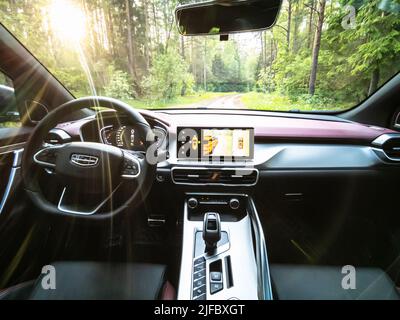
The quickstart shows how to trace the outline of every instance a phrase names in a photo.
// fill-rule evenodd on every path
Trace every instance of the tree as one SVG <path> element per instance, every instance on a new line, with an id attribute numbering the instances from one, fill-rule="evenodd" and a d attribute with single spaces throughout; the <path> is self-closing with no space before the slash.
<path id="1" fill-rule="evenodd" d="M 287 30 L 287 50 L 289 53 L 290 49 L 290 36 L 291 32 L 292 14 L 292 1 L 294 0 L 288 0 L 288 13 Z"/>
<path id="2" fill-rule="evenodd" d="M 131 86 L 129 79 L 129 75 L 127 73 L 120 70 L 115 70 L 114 66 L 110 66 L 108 72 L 110 75 L 110 79 L 108 83 L 105 87 L 104 95 L 118 99 L 124 99 L 122 100 L 132 99 L 133 97 Z"/>
<path id="3" fill-rule="evenodd" d="M 310 76 L 309 89 L 309 94 L 314 96 L 317 76 L 318 61 L 321 44 L 322 30 L 324 22 L 324 16 L 325 12 L 326 0 L 318 0 L 318 12 L 317 10 L 318 18 L 317 27 L 316 29 L 313 50 L 311 68 Z"/>
<path id="4" fill-rule="evenodd" d="M 125 0 L 126 19 L 127 23 L 126 25 L 127 29 L 127 41 L 128 59 L 128 63 L 129 71 L 133 79 L 136 79 L 135 63 L 134 58 L 134 50 L 132 38 L 132 28 L 131 7 L 131 0 Z"/>
<path id="5" fill-rule="evenodd" d="M 399 63 L 400 43 L 400 25 L 399 14 L 381 6 L 381 1 L 375 0 L 360 3 L 357 1 L 351 1 L 350 4 L 355 6 L 357 10 L 355 29 L 343 30 L 341 25 L 343 16 L 348 13 L 343 10 L 338 10 L 329 17 L 329 28 L 326 33 L 326 40 L 331 46 L 332 56 L 334 56 L 333 63 L 336 67 L 337 71 L 346 76 L 350 89 L 359 101 L 375 92 L 381 82 L 387 79 L 394 74 L 393 65 Z M 361 82 L 365 86 L 360 86 Z"/>
<path id="6" fill-rule="evenodd" d="M 193 88 L 193 76 L 188 71 L 188 66 L 178 53 L 171 50 L 169 52 L 158 55 L 154 60 L 149 75 L 145 80 L 146 96 L 151 100 L 170 100 L 182 94 L 183 89 L 189 92 L 191 92 Z"/>
<path id="7" fill-rule="evenodd" d="M 309 4 L 307 5 L 306 5 L 309 9 L 308 28 L 308 34 L 307 38 L 308 48 L 311 48 L 313 41 L 313 32 L 314 16 L 315 6 L 314 8 L 315 2 L 315 0 L 310 0 Z"/>
<path id="8" fill-rule="evenodd" d="M 212 62 L 212 72 L 213 76 L 218 80 L 216 81 L 229 81 L 229 75 L 230 77 L 229 70 L 226 66 L 220 54 L 216 54 Z"/>

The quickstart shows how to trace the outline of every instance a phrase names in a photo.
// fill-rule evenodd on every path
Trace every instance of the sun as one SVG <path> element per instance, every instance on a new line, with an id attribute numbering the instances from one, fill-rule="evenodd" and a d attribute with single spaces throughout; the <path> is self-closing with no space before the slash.
<path id="1" fill-rule="evenodd" d="M 53 32 L 55 32 L 60 39 L 74 42 L 78 42 L 84 38 L 86 33 L 86 19 L 84 14 L 82 10 L 73 3 L 73 1 L 67 0 L 53 0 L 49 7 L 49 12 L 50 24 Z"/>

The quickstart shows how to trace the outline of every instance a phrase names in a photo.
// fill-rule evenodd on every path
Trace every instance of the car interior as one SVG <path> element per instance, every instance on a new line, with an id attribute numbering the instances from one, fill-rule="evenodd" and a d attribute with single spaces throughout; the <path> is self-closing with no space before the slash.
<path id="1" fill-rule="evenodd" d="M 360 104 L 351 109 L 337 112 L 283 112 L 219 108 L 186 108 L 152 109 L 133 108 L 122 99 L 96 95 L 76 98 L 5 26 L 0 25 L 0 71 L 9 81 L 7 86 L 0 87 L 0 119 L 19 119 L 21 126 L 0 130 L 0 299 L 13 300 L 107 299 L 152 300 L 344 300 L 372 299 L 395 300 L 400 299 L 400 219 L 397 202 L 400 165 L 400 74 L 396 74 Z M 177 6 L 175 17 L 181 37 L 216 35 L 223 41 L 232 33 L 273 28 L 281 7 L 281 1 L 252 1 L 243 9 L 240 4 L 229 6 L 214 0 L 210 6 L 195 4 Z M 56 270 L 57 290 L 43 288 L 43 267 L 49 265 Z M 344 266 L 353 266 L 356 273 L 356 287 L 346 290 L 343 286 Z"/>

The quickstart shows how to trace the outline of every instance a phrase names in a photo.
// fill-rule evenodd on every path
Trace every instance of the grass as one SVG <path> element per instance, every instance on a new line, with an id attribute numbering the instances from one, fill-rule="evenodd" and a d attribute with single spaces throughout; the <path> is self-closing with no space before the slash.
<path id="1" fill-rule="evenodd" d="M 271 111 L 288 111 L 292 110 L 305 111 L 338 111 L 350 108 L 353 104 L 342 104 L 335 102 L 335 106 L 333 107 L 327 102 L 311 98 L 308 96 L 301 96 L 295 101 L 284 95 L 276 93 L 249 92 L 241 94 L 241 101 L 247 109 Z M 230 95 L 239 93 L 233 92 L 228 93 L 214 92 L 201 92 L 186 96 L 180 96 L 171 100 L 162 100 L 154 101 L 138 100 L 134 99 L 124 101 L 136 108 L 147 109 L 159 109 L 175 107 L 196 107 L 195 104 L 212 100 L 219 97 Z"/>
<path id="2" fill-rule="evenodd" d="M 335 103 L 335 106 L 333 107 L 322 101 L 316 101 L 312 99 L 308 98 L 309 99 L 298 97 L 297 101 L 293 101 L 287 96 L 276 93 L 271 93 L 250 92 L 242 94 L 241 98 L 243 103 L 247 109 L 263 110 L 274 111 L 288 111 L 292 110 L 305 111 L 334 111 L 343 110 L 351 107 L 353 105 L 345 104 L 341 104 Z"/>
<path id="3" fill-rule="evenodd" d="M 317 96 L 312 97 L 308 95 L 300 95 L 295 101 L 288 96 L 278 93 L 265 93 L 252 91 L 247 93 L 229 92 L 197 92 L 191 95 L 185 96 L 180 96 L 170 100 L 120 99 L 135 108 L 144 109 L 182 108 L 195 108 L 202 105 L 197 105 L 221 97 L 236 94 L 240 94 L 241 101 L 246 109 L 269 111 L 317 111 L 339 111 L 349 109 L 357 103 L 339 103 L 331 99 L 322 99 Z"/>
<path id="4" fill-rule="evenodd" d="M 6 122 L 0 123 L 0 128 L 11 128 L 20 127 L 21 125 L 21 123 L 19 122 L 13 122 L 9 121 L 11 122 Z"/>
<path id="5" fill-rule="evenodd" d="M 180 96 L 170 100 L 149 100 L 149 101 L 133 99 L 123 100 L 127 103 L 131 105 L 136 108 L 145 109 L 157 109 L 179 107 L 190 107 L 190 105 L 202 102 L 224 96 L 234 94 L 234 93 L 207 92 L 199 92 L 192 95 L 184 96 Z"/>

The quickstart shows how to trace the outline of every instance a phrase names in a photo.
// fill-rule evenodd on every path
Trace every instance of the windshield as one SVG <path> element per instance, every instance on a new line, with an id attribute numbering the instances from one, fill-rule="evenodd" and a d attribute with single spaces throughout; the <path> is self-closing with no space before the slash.
<path id="1" fill-rule="evenodd" d="M 399 71 L 400 33 L 400 0 L 395 0 L 289 0 L 283 1 L 282 8 L 276 25 L 270 30 L 231 35 L 228 41 L 220 41 L 220 36 L 181 37 L 173 19 L 177 0 L 100 0 L 96 1 L 38 0 L 33 1 L 0 1 L 0 21 L 77 97 L 91 95 L 103 95 L 120 99 L 138 108 L 223 108 L 280 111 L 339 111 L 353 107 L 375 92 L 378 88 Z"/>

